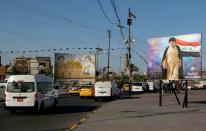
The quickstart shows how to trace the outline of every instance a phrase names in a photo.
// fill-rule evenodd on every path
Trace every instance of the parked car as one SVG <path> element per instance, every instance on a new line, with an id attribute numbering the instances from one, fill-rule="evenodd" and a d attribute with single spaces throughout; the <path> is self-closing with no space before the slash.
<path id="1" fill-rule="evenodd" d="M 58 101 L 57 102 L 58 95 L 54 88 L 53 87 L 53 78 L 43 75 L 13 75 L 9 76 L 7 85 L 5 91 L 5 101 L 4 105 L 5 109 L 11 111 L 13 114 L 16 110 L 23 109 L 29 109 L 37 111 L 41 109 L 50 107 L 55 106 L 56 106 Z"/>
<path id="2" fill-rule="evenodd" d="M 71 95 L 79 95 L 79 94 L 81 87 L 79 86 L 70 86 L 67 90 L 68 94 Z"/>
<path id="3" fill-rule="evenodd" d="M 123 90 L 124 92 L 128 92 L 129 90 L 129 84 L 127 83 L 123 85 Z"/>
<path id="4" fill-rule="evenodd" d="M 5 88 L 7 83 L 7 80 L 3 80 L 5 81 L 0 81 L 0 86 L 1 88 Z"/>
<path id="5" fill-rule="evenodd" d="M 134 82 L 132 83 L 132 87 L 131 91 L 134 93 L 143 93 L 144 92 L 143 85 L 145 83 L 141 82 Z"/>
<path id="6" fill-rule="evenodd" d="M 196 81 L 194 85 L 196 89 L 202 89 L 206 87 L 206 81 Z"/>
<path id="7" fill-rule="evenodd" d="M 118 87 L 116 82 L 114 81 L 99 81 L 95 83 L 94 88 L 95 93 L 94 94 L 95 100 L 98 100 L 100 98 L 112 98 L 119 97 L 120 95 L 120 89 Z"/>
<path id="8" fill-rule="evenodd" d="M 85 86 L 81 86 L 81 88 L 79 92 L 79 95 L 81 98 L 86 97 L 93 97 L 94 95 L 94 86 L 92 85 L 83 85 Z"/>

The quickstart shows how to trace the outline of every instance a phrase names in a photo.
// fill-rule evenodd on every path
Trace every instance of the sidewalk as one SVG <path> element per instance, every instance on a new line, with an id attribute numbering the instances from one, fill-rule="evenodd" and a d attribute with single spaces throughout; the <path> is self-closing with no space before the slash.
<path id="1" fill-rule="evenodd" d="M 188 108 L 182 108 L 182 105 L 178 105 L 175 98 L 174 94 L 163 94 L 163 104 L 161 108 L 158 104 L 159 96 L 158 94 L 144 94 L 135 96 L 131 99 L 121 99 L 107 103 L 102 107 L 100 108 L 93 114 L 82 124 L 74 131 L 137 131 L 135 130 L 142 131 L 201 131 L 206 129 L 206 89 L 201 91 L 189 91 L 189 95 L 188 99 L 189 101 Z M 184 95 L 182 94 L 178 94 L 181 103 L 182 103 Z"/>

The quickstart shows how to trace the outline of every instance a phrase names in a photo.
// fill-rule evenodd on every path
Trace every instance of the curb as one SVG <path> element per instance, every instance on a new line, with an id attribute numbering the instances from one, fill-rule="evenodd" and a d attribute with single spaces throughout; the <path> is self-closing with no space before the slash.
<path id="1" fill-rule="evenodd" d="M 73 130 L 77 128 L 78 127 L 88 119 L 91 115 L 91 113 L 88 114 L 84 117 L 78 122 L 70 126 L 69 127 L 70 130 Z M 91 112 L 94 113 L 97 111 L 95 110 L 93 111 Z"/>
<path id="2" fill-rule="evenodd" d="M 70 126 L 69 127 L 70 130 L 75 130 L 77 128 L 83 123 L 93 114 L 99 109 L 102 107 L 100 107 L 94 110 L 89 113 L 78 122 Z M 106 103 L 102 106 L 108 105 L 106 104 L 113 102 L 111 101 Z"/>

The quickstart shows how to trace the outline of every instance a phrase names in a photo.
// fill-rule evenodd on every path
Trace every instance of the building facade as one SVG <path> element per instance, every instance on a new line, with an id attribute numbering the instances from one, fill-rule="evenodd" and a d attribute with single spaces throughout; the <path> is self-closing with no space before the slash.
<path id="1" fill-rule="evenodd" d="M 50 75 L 52 74 L 52 70 L 51 61 L 50 57 L 41 57 L 31 58 L 20 57 L 16 58 L 13 62 L 13 71 L 17 73 L 18 74 L 45 74 Z"/>

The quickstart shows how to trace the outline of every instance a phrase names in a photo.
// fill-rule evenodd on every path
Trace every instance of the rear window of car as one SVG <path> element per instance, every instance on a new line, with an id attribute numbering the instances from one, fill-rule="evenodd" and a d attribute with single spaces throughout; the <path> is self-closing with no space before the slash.
<path id="1" fill-rule="evenodd" d="M 99 88 L 98 87 L 111 88 L 112 87 L 111 82 L 97 82 L 95 83 L 95 87 Z"/>
<path id="2" fill-rule="evenodd" d="M 85 86 L 81 86 L 81 88 L 93 88 L 95 86 L 90 85 L 92 86 L 87 86 L 89 85 Z"/>
<path id="3" fill-rule="evenodd" d="M 142 86 L 142 83 L 133 83 L 133 86 Z"/>
<path id="4" fill-rule="evenodd" d="M 14 82 L 8 82 L 7 88 L 7 92 L 20 93 L 34 92 L 34 82 L 18 82 L 20 83 Z"/>

